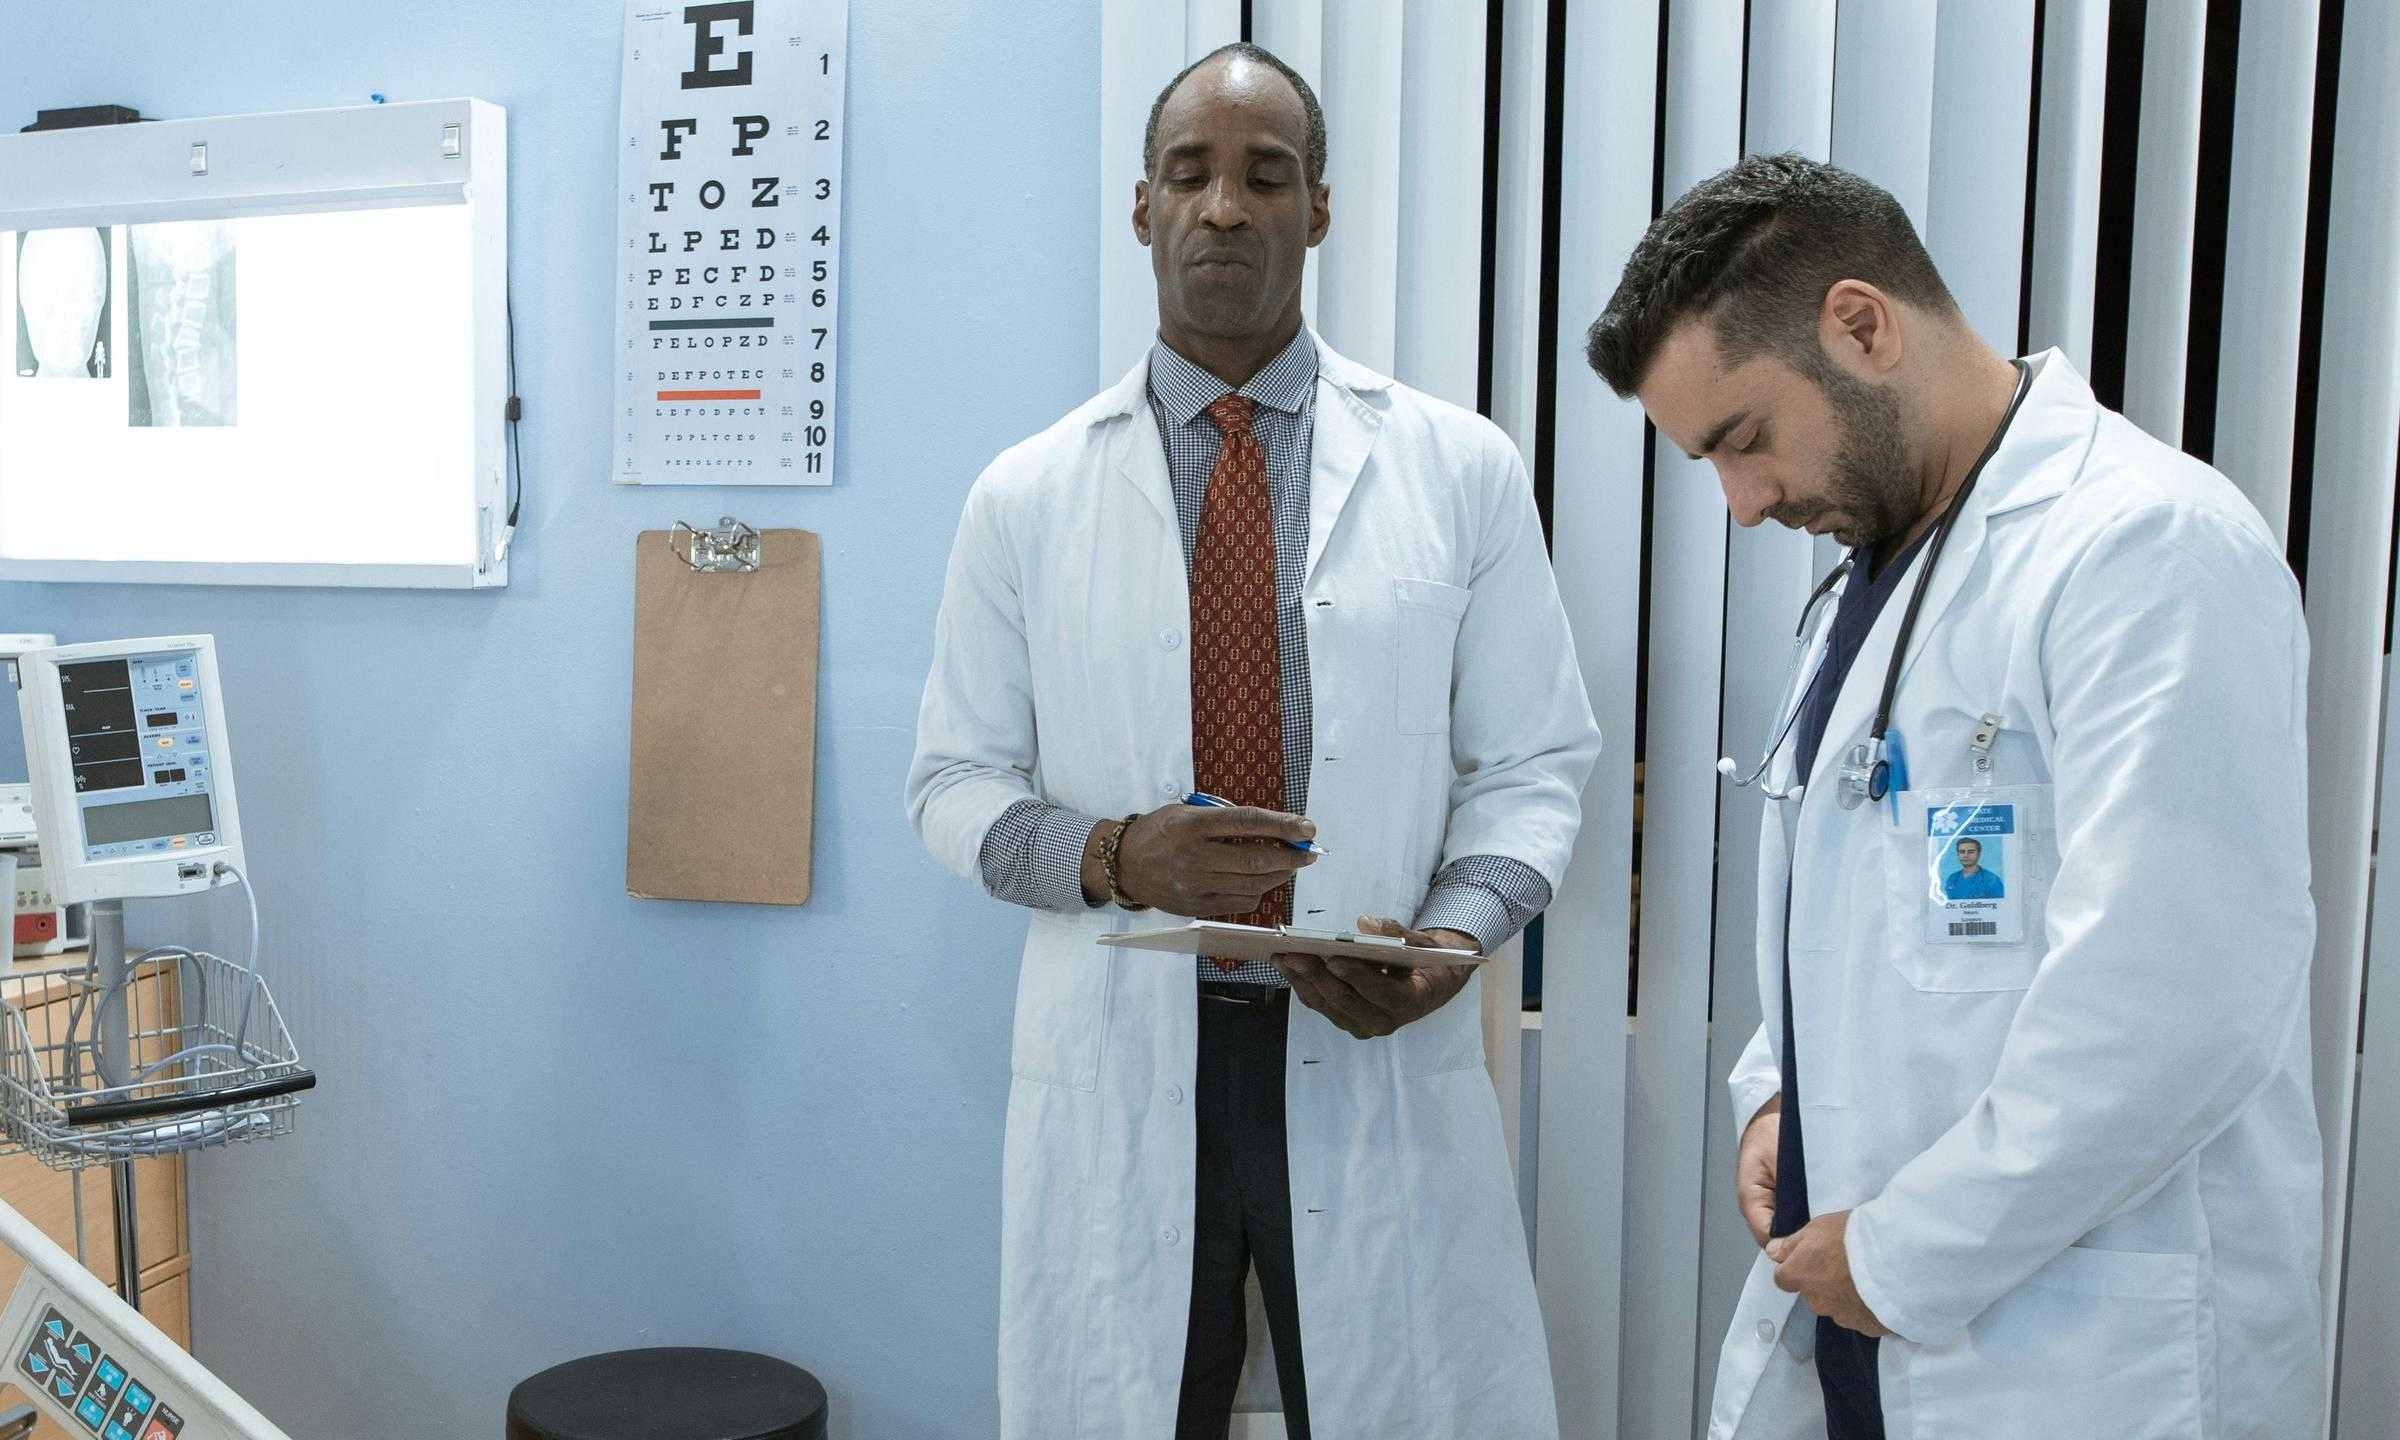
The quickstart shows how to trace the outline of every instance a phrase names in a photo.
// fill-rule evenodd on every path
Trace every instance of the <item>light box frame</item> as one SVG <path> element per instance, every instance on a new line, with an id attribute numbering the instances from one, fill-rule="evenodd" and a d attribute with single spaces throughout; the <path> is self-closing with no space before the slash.
<path id="1" fill-rule="evenodd" d="M 473 561 L 460 563 L 0 559 L 0 580 L 468 589 L 504 586 L 507 578 L 508 347 L 506 115 L 487 100 L 455 99 L 114 125 L 0 135 L 0 232 L 456 204 L 468 209 L 473 392 Z M 196 146 L 205 146 L 206 173 L 195 173 Z"/>

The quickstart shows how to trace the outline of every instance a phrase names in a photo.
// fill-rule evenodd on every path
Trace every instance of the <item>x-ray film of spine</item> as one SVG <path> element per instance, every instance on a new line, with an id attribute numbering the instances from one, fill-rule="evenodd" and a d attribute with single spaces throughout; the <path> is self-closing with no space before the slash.
<path id="1" fill-rule="evenodd" d="M 130 424 L 139 427 L 218 426 L 236 424 L 238 417 L 236 345 L 235 234 L 233 225 L 212 221 L 191 221 L 129 226 L 128 307 L 131 330 L 128 347 Z"/>
<path id="2" fill-rule="evenodd" d="M 16 376 L 44 380 L 103 380 L 111 378 L 113 300 L 115 289 L 112 234 L 89 226 L 24 231 L 17 243 Z"/>
<path id="3" fill-rule="evenodd" d="M 629 0 L 625 8 L 618 152 L 614 480 L 619 484 L 824 485 L 833 479 L 847 0 L 739 0 L 668 6 Z"/>

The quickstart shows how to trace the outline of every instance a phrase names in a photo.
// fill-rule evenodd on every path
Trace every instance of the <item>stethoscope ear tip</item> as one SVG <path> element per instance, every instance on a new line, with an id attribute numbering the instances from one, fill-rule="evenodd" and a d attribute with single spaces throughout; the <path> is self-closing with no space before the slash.
<path id="1" fill-rule="evenodd" d="M 1738 771 L 1738 765 L 1732 757 L 1721 757 L 1717 764 L 1716 768 L 1719 774 L 1728 778 L 1734 777 Z"/>

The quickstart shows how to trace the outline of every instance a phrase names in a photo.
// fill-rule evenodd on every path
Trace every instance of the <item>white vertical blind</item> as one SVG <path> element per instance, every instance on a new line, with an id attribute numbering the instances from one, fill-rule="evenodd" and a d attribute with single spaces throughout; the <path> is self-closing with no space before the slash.
<path id="1" fill-rule="evenodd" d="M 2317 23 L 2313 4 L 2243 6 L 2233 118 L 2233 149 L 2227 212 L 2224 308 L 2220 334 L 2215 465 L 2252 498 L 2280 539 L 2287 532 L 2308 192 Z"/>
<path id="2" fill-rule="evenodd" d="M 2108 0 L 2050 0 L 2045 9 L 2029 323 L 2031 351 L 2060 347 L 2079 370 L 2089 371 L 2092 351 L 2093 291 L 2097 273 L 2099 193 L 2107 60 Z"/>
<path id="3" fill-rule="evenodd" d="M 1403 15 L 1397 277 L 1393 295 L 1395 351 L 1393 374 L 1415 387 L 1469 409 L 1475 408 L 1480 367 L 1484 173 L 1486 13 L 1483 7 L 1450 0 L 1406 0 Z"/>
<path id="4" fill-rule="evenodd" d="M 2346 1228 L 2347 1246 L 2336 1244 L 2328 1252 L 2335 1265 L 2347 1258 L 2347 1282 L 2340 1295 L 2339 1368 L 2335 1375 L 2335 1440 L 2388 1440 L 2400 1432 L 2400 1284 L 2400 1247 L 2389 1238 L 2400 1231 L 2400 984 L 2390 979 L 2400 968 L 2390 957 L 2400 953 L 2400 900 L 2382 890 L 2374 907 L 2370 942 L 2382 983 L 2366 987 L 2363 1050 L 2358 1078 L 2355 1145 Z M 2379 802 L 2382 833 L 2400 836 L 2400 787 L 2385 786 Z M 2400 753 L 2400 707 L 2387 706 L 2382 740 L 2385 754 Z M 2388 33 L 2379 43 L 2386 76 L 2400 76 L 2400 44 Z M 2392 121 L 2387 98 L 2383 120 L 2388 143 Z M 2380 16 L 2389 32 L 2394 16 Z"/>
<path id="5" fill-rule="evenodd" d="M 1637 674 L 1643 414 L 1591 379 L 1582 359 L 1582 329 L 1613 291 L 1616 271 L 1650 219 L 1659 12 L 1649 5 L 1571 6 L 1565 32 L 1560 171 L 1556 423 L 1557 482 L 1552 506 L 1556 552 L 1576 559 L 1558 567 L 1562 596 L 1577 625 L 1578 658 L 1608 745 L 1584 794 L 1582 842 L 1545 921 L 1542 1084 L 1547 1094 L 1573 1098 L 1552 1113 L 1622 1116 L 1625 1102 L 1634 678 Z M 1589 1432 L 1616 1413 L 1622 1297 L 1623 1131 L 1619 1124 L 1541 1126 L 1538 1266 L 1561 1415 Z"/>
<path id="6" fill-rule="evenodd" d="M 2151 434 L 2171 444 L 2181 444 L 2184 417 L 2197 200 L 2206 0 L 2152 0 L 2146 15 L 2134 202 L 2134 261 L 2129 285 L 2124 398 L 2125 415 Z"/>
<path id="7" fill-rule="evenodd" d="M 2331 242 L 2325 280 L 2307 560 L 2307 613 L 2311 632 L 2310 727 L 2312 857 L 2319 926 L 2312 1011 L 2320 1114 L 2329 1160 L 2327 1300 L 2330 1323 L 2352 1307 L 2346 1330 L 2329 1323 L 2329 1346 L 2341 1335 L 2347 1395 L 2387 1422 L 2366 1429 L 2345 1413 L 2344 1434 L 2355 1437 L 2400 1433 L 2400 1248 L 2390 1241 L 2400 1217 L 2389 1201 L 2400 1180 L 2400 1086 L 2394 1085 L 2400 1038 L 2400 890 L 2380 890 L 2372 939 L 2367 922 L 2385 676 L 2395 472 L 2400 466 L 2400 163 L 2400 9 L 2355 3 L 2344 10 L 2327 229 Z M 2363 1058 L 2374 1087 L 2353 1093 L 2362 984 L 2368 955 L 2380 955 L 2381 986 L 2365 986 L 2377 1014 Z M 2360 1149 L 2357 1186 L 2344 1185 L 2354 1113 Z M 2348 1233 L 2364 1238 L 2348 1247 L 2354 1267 L 2345 1290 L 2340 1263 Z M 2345 1228 L 2344 1195 L 2360 1197 L 2355 1229 Z"/>
<path id="8" fill-rule="evenodd" d="M 1899 201 L 1922 236 L 1926 230 L 1935 102 L 1937 7 L 1922 0 L 1841 0 L 1835 37 L 1834 86 L 1829 158 L 1837 165 L 1875 181 Z"/>
<path id="9" fill-rule="evenodd" d="M 1189 60 L 1198 58 L 1224 45 L 1241 39 L 1241 0 L 1184 0 L 1185 20 L 1185 52 Z"/>
<path id="10" fill-rule="evenodd" d="M 1716 1342 L 1702 1322 L 1703 1220 L 1719 1142 L 1730 1156 L 1721 1118 L 1713 1127 L 1708 1028 L 1716 871 L 1716 800 L 1727 517 L 1713 468 L 1653 435 L 1649 628 L 1639 910 L 1639 995 L 1631 1037 L 1625 1168 L 1624 1293 L 1647 1297 L 1635 1322 L 1623 1330 L 1619 1435 L 1688 1436 L 1705 1408 L 1698 1399 L 1702 1377 L 1713 1373 Z M 1662 189 L 1672 196 L 1739 158 L 1740 108 L 1722 103 L 1722 78 L 1740 74 L 1744 36 L 1742 0 L 1682 0 L 1668 9 Z M 1595 384 L 1580 368 L 1565 382 Z"/>
<path id="11" fill-rule="evenodd" d="M 1543 178 L 1546 100 L 1547 0 L 1504 0 L 1499 36 L 1486 42 L 1501 44 L 1493 279 L 1491 418 L 1507 433 L 1531 466 L 1535 462 L 1542 315 L 1547 302 L 1542 287 Z M 1499 1088 L 1511 1159 L 1522 1170 L 1529 1137 L 1521 1133 L 1524 1036 L 1518 1025 L 1524 985 L 1524 943 L 1508 946 L 1504 966 L 1487 977 L 1486 1004 L 1500 1016 L 1487 1027 L 1489 1057 L 1503 1078 Z"/>
<path id="12" fill-rule="evenodd" d="M 1338 352 L 1383 374 L 1396 372 L 1399 249 L 1401 241 L 1401 150 L 1404 60 L 1403 9 L 1384 0 L 1323 0 L 1323 79 L 1318 89 L 1334 135 L 1328 169 L 1334 224 L 1318 254 L 1318 327 Z"/>
<path id="13" fill-rule="evenodd" d="M 1837 24 L 1834 0 L 1754 0 L 1751 9 L 1744 149 L 1752 153 L 1792 151 L 1820 160 L 1828 160 L 1832 143 L 1833 90 Z"/>
<path id="14" fill-rule="evenodd" d="M 1531 463 L 1535 457 L 1535 426 L 1539 399 L 1541 318 L 1548 301 L 1542 290 L 1547 33 L 1548 0 L 1505 0 L 1501 30 L 1503 50 L 1495 239 L 1492 415 Z"/>
<path id="15" fill-rule="evenodd" d="M 2035 0 L 1941 0 L 1933 70 L 1930 169 L 1924 241 L 1972 328 L 1999 351 L 2015 353 L 2020 307 L 2032 89 L 2030 82 Z"/>

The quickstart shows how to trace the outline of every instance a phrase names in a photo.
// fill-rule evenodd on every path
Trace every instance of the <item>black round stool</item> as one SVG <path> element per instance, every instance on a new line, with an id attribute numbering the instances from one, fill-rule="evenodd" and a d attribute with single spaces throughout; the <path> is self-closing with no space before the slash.
<path id="1" fill-rule="evenodd" d="M 589 1356 L 564 1363 L 522 1381 L 509 1396 L 506 1440 L 823 1440 L 827 1433 L 827 1396 L 821 1384 L 807 1372 L 781 1360 L 753 1353 L 707 1348 L 647 1348 Z"/>

